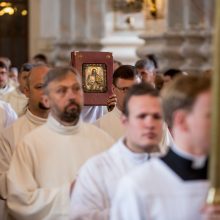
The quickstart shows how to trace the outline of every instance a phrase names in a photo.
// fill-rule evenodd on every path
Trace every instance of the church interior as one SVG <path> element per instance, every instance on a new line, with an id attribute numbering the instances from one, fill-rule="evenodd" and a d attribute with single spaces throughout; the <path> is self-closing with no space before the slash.
<path id="1" fill-rule="evenodd" d="M 219 100 L 220 88 L 220 0 L 1 0 L 0 5 L 0 220 L 220 220 L 220 135 L 220 104 Z"/>

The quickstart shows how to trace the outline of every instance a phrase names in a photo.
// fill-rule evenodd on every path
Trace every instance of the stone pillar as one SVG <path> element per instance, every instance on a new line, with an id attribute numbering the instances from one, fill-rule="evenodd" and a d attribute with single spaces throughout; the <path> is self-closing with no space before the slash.
<path id="1" fill-rule="evenodd" d="M 184 22 L 185 20 L 184 42 L 181 48 L 181 53 L 185 60 L 185 64 L 180 67 L 183 69 L 190 72 L 194 72 L 194 73 L 203 71 L 209 68 L 211 60 L 210 61 L 211 53 L 211 31 L 210 33 L 211 27 L 211 17 L 210 13 L 212 8 L 211 1 L 204 1 L 198 0 L 190 1 L 192 0 L 187 0 L 184 15 L 185 17 Z"/>
<path id="2" fill-rule="evenodd" d="M 60 34 L 60 25 L 59 27 L 60 21 L 60 1 L 58 0 L 41 0 L 40 9 L 40 31 L 39 48 L 39 52 L 41 52 L 47 55 L 50 63 L 53 64 L 55 63 L 55 54 L 54 45 L 57 39 L 59 38 Z"/>
<path id="3" fill-rule="evenodd" d="M 199 30 L 204 29 L 205 25 L 203 24 L 205 24 L 204 19 L 205 21 L 205 14 L 204 1 L 198 0 L 184 0 L 184 29 L 187 30 Z"/>
<path id="4" fill-rule="evenodd" d="M 136 54 L 136 48 L 139 47 L 144 44 L 144 41 L 138 38 L 136 34 L 132 32 L 130 33 L 113 33 L 110 35 L 102 39 L 102 44 L 103 46 L 102 51 L 105 51 L 112 52 L 113 56 L 114 59 L 118 60 L 124 64 L 129 64 L 134 65 L 138 58 Z"/>
<path id="5" fill-rule="evenodd" d="M 184 27 L 184 14 L 185 0 L 169 0 L 167 1 L 166 12 L 166 29 L 169 31 L 178 30 L 182 30 Z"/>
<path id="6" fill-rule="evenodd" d="M 137 53 L 139 57 L 144 57 L 148 54 L 155 54 L 158 60 L 159 64 L 159 68 L 162 72 L 170 68 L 178 68 L 182 65 L 184 61 L 182 56 L 180 52 L 180 47 L 184 40 L 183 36 L 184 20 L 184 6 L 185 0 L 167 0 L 166 10 L 165 25 L 166 23 L 165 29 L 159 30 L 157 27 L 154 34 L 150 33 L 146 29 L 145 33 L 140 35 L 139 37 L 145 40 L 145 46 L 137 48 Z M 154 22 L 156 26 L 157 21 L 154 21 Z"/>
<path id="7" fill-rule="evenodd" d="M 214 12 L 215 4 L 215 0 L 202 0 L 204 1 L 205 15 L 205 26 L 208 31 L 212 30 L 214 21 Z"/>
<path id="8" fill-rule="evenodd" d="M 175 67 L 190 72 L 196 72 L 208 69 L 211 65 L 211 32 L 213 24 L 213 20 L 212 18 L 213 14 L 214 0 L 209 1 L 205 0 L 167 0 L 166 26 L 166 30 L 162 33 L 156 32 L 153 36 L 146 31 L 145 34 L 140 35 L 140 38 L 145 40 L 145 46 L 137 49 L 137 54 L 143 58 L 146 54 L 153 53 L 158 58 L 160 70 L 164 71 L 166 69 Z"/>
<path id="9" fill-rule="evenodd" d="M 30 0 L 29 3 L 30 12 L 29 13 L 29 58 L 33 57 L 36 53 L 43 53 L 48 56 L 49 60 L 49 61 L 53 62 L 54 47 L 54 43 L 55 41 L 59 36 L 59 0 Z"/>
<path id="10" fill-rule="evenodd" d="M 76 50 L 87 50 L 89 51 L 94 50 L 98 51 L 102 49 L 101 40 L 104 35 L 105 31 L 105 27 L 104 20 L 105 22 L 106 4 L 106 0 L 80 0 L 82 1 L 74 0 L 62 0 L 62 7 L 60 8 L 61 12 L 61 16 L 60 29 L 61 35 L 59 39 L 56 44 L 57 52 L 57 60 L 56 64 L 59 65 L 65 64 L 70 62 L 70 55 L 71 51 Z"/>
<path id="11" fill-rule="evenodd" d="M 34 55 L 39 52 L 39 44 L 38 44 L 40 37 L 40 19 L 39 21 L 40 15 L 40 0 L 30 0 L 29 3 L 29 9 L 30 7 L 29 14 L 29 60 Z"/>
<path id="12" fill-rule="evenodd" d="M 101 0 L 103 1 L 97 0 L 87 0 L 86 8 L 87 18 L 87 40 L 90 45 L 89 46 L 92 50 L 93 46 L 95 50 L 101 47 L 100 41 L 105 35 L 105 15 L 107 14 L 106 5 L 106 0 Z"/>
<path id="13" fill-rule="evenodd" d="M 204 32 L 200 32 L 196 31 L 197 32 L 189 31 L 191 32 L 187 32 L 184 34 L 184 38 L 185 40 L 181 47 L 181 53 L 184 58 L 185 62 L 184 63 L 180 68 L 188 72 L 196 73 L 200 71 L 204 71 L 203 66 L 206 61 L 206 58 L 202 52 L 201 54 L 201 47 L 204 45 L 205 41 L 205 36 Z"/>
<path id="14" fill-rule="evenodd" d="M 73 29 L 75 26 L 75 21 L 74 17 L 75 13 L 75 5 L 73 0 L 59 0 L 60 2 L 60 11 L 59 30 L 60 34 L 55 44 L 56 51 L 55 60 L 55 65 L 59 66 L 61 65 L 65 65 L 69 63 L 70 63 L 70 55 L 72 48 L 72 41 L 74 37 L 74 35 L 72 35 L 73 31 Z"/>

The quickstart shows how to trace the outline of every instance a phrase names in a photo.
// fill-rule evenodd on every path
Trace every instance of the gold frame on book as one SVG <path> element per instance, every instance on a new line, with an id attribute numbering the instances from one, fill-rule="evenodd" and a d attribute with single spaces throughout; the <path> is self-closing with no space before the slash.
<path id="1" fill-rule="evenodd" d="M 112 91 L 111 87 L 112 87 L 113 63 L 113 57 L 111 52 L 86 51 L 72 51 L 71 56 L 72 66 L 76 68 L 80 74 L 82 78 L 82 84 L 84 95 L 84 105 L 107 105 L 107 101 L 110 95 L 112 95 Z"/>
<path id="2" fill-rule="evenodd" d="M 107 90 L 107 69 L 105 64 L 93 64 L 83 63 L 82 68 L 82 83 L 84 92 L 95 93 L 105 93 Z"/>

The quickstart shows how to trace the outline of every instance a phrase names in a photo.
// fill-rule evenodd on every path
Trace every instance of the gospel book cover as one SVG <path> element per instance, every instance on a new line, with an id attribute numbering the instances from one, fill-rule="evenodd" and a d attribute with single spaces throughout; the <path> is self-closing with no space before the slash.
<path id="1" fill-rule="evenodd" d="M 106 105 L 108 97 L 112 94 L 111 88 L 112 84 L 113 66 L 113 60 L 112 53 L 108 52 L 96 52 L 90 51 L 92 52 L 80 51 L 73 51 L 71 54 L 71 58 L 72 66 L 78 70 L 82 77 L 82 84 L 84 95 L 84 105 Z"/>

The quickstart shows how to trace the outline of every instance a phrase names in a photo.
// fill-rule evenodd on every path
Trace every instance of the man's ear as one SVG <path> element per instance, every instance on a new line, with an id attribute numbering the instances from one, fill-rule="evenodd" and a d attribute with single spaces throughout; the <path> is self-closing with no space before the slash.
<path id="1" fill-rule="evenodd" d="M 26 85 L 25 87 L 24 85 L 23 92 L 27 98 L 30 98 L 30 88 Z"/>
<path id="2" fill-rule="evenodd" d="M 112 83 L 111 90 L 112 88 L 112 93 L 115 94 L 115 87 Z"/>
<path id="3" fill-rule="evenodd" d="M 181 128 L 182 131 L 184 131 L 188 130 L 188 125 L 187 120 L 188 112 L 185 110 L 176 110 L 178 111 L 174 112 L 173 117 L 173 126 L 175 126 Z"/>
<path id="4" fill-rule="evenodd" d="M 42 97 L 42 101 L 44 105 L 48 108 L 50 108 L 50 103 L 48 95 L 44 94 Z"/>
<path id="5" fill-rule="evenodd" d="M 121 116 L 121 122 L 123 126 L 126 126 L 128 122 L 128 117 L 123 114 Z"/>

